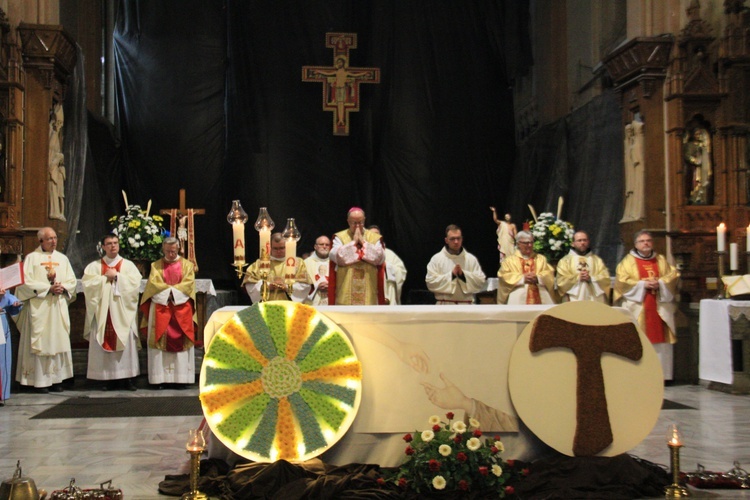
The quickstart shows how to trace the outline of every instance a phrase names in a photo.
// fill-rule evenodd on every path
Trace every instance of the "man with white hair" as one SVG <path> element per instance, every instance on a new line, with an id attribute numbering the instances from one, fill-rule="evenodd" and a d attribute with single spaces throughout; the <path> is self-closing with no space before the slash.
<path id="1" fill-rule="evenodd" d="M 196 294 L 194 264 L 179 255 L 180 243 L 176 237 L 168 237 L 162 242 L 163 258 L 153 262 L 146 287 L 142 295 L 140 309 L 143 315 L 140 327 L 142 332 L 147 334 L 149 383 L 156 389 L 161 389 L 164 384 L 174 384 L 174 388 L 184 389 L 186 384 L 195 384 L 195 371 L 194 346 L 196 341 L 195 330 L 195 302 Z"/>
<path id="2" fill-rule="evenodd" d="M 505 258 L 498 273 L 498 282 L 497 303 L 502 304 L 556 304 L 554 285 L 554 270 L 549 264 L 545 256 L 535 253 L 533 249 L 533 235 L 526 231 L 519 231 L 516 236 L 516 249 L 514 255 Z"/>
<path id="3" fill-rule="evenodd" d="M 43 227 L 36 234 L 41 245 L 25 257 L 23 265 L 25 283 L 16 288 L 16 296 L 24 304 L 17 322 L 20 333 L 20 338 L 16 379 L 22 386 L 30 386 L 42 393 L 63 391 L 62 381 L 73 377 L 73 368 L 70 339 L 70 321 L 68 307 L 76 298 L 76 277 L 67 257 L 56 250 L 58 241 L 56 233 L 51 227 Z"/>
<path id="4" fill-rule="evenodd" d="M 352 207 L 347 214 L 348 228 L 335 234 L 330 255 L 331 264 L 329 273 L 329 305 L 382 305 L 386 303 L 385 294 L 385 252 L 380 235 L 365 229 L 365 214 L 362 208 Z"/>
<path id="5" fill-rule="evenodd" d="M 314 251 L 304 262 L 311 285 L 309 294 L 305 302 L 313 306 L 324 305 L 328 305 L 328 281 L 330 261 L 329 256 L 331 248 L 331 241 L 326 235 L 321 235 L 315 240 Z"/>

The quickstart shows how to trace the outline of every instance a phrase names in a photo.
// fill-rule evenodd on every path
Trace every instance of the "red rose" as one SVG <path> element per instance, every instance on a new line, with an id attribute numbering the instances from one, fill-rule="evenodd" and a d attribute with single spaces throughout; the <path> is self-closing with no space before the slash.
<path id="1" fill-rule="evenodd" d="M 461 480 L 458 484 L 459 489 L 464 491 L 468 491 L 469 487 L 469 485 L 467 481 L 465 480 Z"/>
<path id="2" fill-rule="evenodd" d="M 504 490 L 506 495 L 513 495 L 515 492 L 514 487 L 512 486 L 506 486 Z"/>
<path id="3" fill-rule="evenodd" d="M 529 474 L 530 470 L 527 468 L 525 468 L 521 470 L 521 474 L 525 475 L 524 476 Z"/>
<path id="4" fill-rule="evenodd" d="M 488 475 L 489 471 L 488 467 L 484 466 L 480 466 L 478 469 L 480 474 L 484 476 Z"/>
<path id="5" fill-rule="evenodd" d="M 461 435 L 456 435 L 453 440 L 456 444 L 460 444 L 462 440 L 462 439 Z"/>
<path id="6" fill-rule="evenodd" d="M 405 454 L 408 455 L 412 455 L 415 453 L 415 449 L 413 447 L 409 446 L 407 446 L 405 450 Z"/>
<path id="7" fill-rule="evenodd" d="M 509 467 L 513 467 L 515 463 L 515 461 L 514 459 L 510 459 L 506 461 L 506 462 Z"/>
<path id="8" fill-rule="evenodd" d="M 500 441 L 501 439 L 502 438 L 498 435 L 495 435 L 494 438 L 495 441 Z"/>
<path id="9" fill-rule="evenodd" d="M 441 464 L 440 462 L 434 459 L 430 459 L 429 462 L 429 470 L 433 472 L 436 472 L 440 470 Z"/>
<path id="10" fill-rule="evenodd" d="M 473 436 L 478 438 L 482 436 L 482 431 L 478 429 L 475 429 L 473 432 Z"/>
<path id="11" fill-rule="evenodd" d="M 385 485 L 386 482 L 384 478 L 380 477 L 378 478 L 377 479 L 377 484 L 381 486 Z"/>
<path id="12" fill-rule="evenodd" d="M 441 430 L 441 426 L 439 424 L 435 424 L 432 429 L 435 432 L 439 432 Z"/>
<path id="13" fill-rule="evenodd" d="M 452 412 L 448 412 L 447 414 L 446 412 L 446 417 L 450 420 L 452 420 L 454 417 L 454 413 Z"/>
<path id="14" fill-rule="evenodd" d="M 398 482 L 398 486 L 402 488 L 405 488 L 407 484 L 407 481 L 404 477 L 400 478 Z"/>
<path id="15" fill-rule="evenodd" d="M 409 433 L 407 433 L 402 439 L 406 442 L 408 443 L 412 441 L 413 439 L 412 435 Z"/>
<path id="16" fill-rule="evenodd" d="M 499 450 L 496 446 L 492 446 L 491 448 L 491 452 L 492 454 L 496 454 L 500 451 Z"/>
<path id="17" fill-rule="evenodd" d="M 456 459 L 461 462 L 465 462 L 466 461 L 468 457 L 467 456 L 464 452 L 460 452 L 456 454 Z"/>

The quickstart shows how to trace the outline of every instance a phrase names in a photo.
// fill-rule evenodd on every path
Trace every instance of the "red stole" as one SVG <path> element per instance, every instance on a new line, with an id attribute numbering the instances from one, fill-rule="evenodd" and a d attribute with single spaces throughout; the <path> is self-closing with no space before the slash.
<path id="1" fill-rule="evenodd" d="M 111 319 L 111 316 L 108 309 L 103 339 L 102 348 L 106 351 L 112 352 L 117 350 L 117 334 Z M 119 273 L 123 261 L 122 259 L 114 266 L 108 266 L 103 258 L 101 262 L 102 265 L 101 270 L 102 276 L 110 269 L 114 269 Z"/>
<path id="2" fill-rule="evenodd" d="M 645 332 L 651 343 L 665 343 L 664 325 L 662 320 L 657 311 L 657 290 L 647 290 L 643 302 Z M 656 259 L 644 260 L 636 257 L 636 260 L 640 279 L 659 279 L 659 274 L 658 262 Z"/>
<path id="3" fill-rule="evenodd" d="M 167 305 L 155 304 L 154 333 L 156 342 L 160 341 L 163 335 L 167 335 L 165 351 L 170 352 L 180 352 L 184 350 L 183 335 L 187 336 L 191 341 L 195 342 L 192 307 L 189 301 L 179 305 L 174 304 L 171 295 Z M 164 282 L 168 285 L 175 285 L 181 282 L 183 277 L 182 270 L 182 264 L 179 259 L 174 262 L 164 262 L 163 273 Z"/>
<path id="4" fill-rule="evenodd" d="M 526 304 L 541 304 L 541 298 L 538 286 L 536 283 L 528 284 L 527 291 Z M 521 258 L 521 265 L 523 274 L 531 272 L 536 273 L 535 264 L 535 259 L 532 257 L 527 259 Z"/>

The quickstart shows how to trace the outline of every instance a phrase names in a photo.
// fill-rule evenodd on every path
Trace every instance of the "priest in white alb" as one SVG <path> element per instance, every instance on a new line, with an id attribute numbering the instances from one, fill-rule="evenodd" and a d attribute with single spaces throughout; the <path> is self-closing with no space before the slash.
<path id="1" fill-rule="evenodd" d="M 184 389 L 186 384 L 193 384 L 195 380 L 195 369 L 194 346 L 196 341 L 195 330 L 195 308 L 196 292 L 194 267 L 192 263 L 179 255 L 180 241 L 174 237 L 168 237 L 162 243 L 163 258 L 152 263 L 148 281 L 142 297 L 140 309 L 143 315 L 140 325 L 141 332 L 147 333 L 148 353 L 148 369 L 149 383 L 156 388 L 162 388 L 163 384 L 174 384 L 174 388 Z"/>
<path id="2" fill-rule="evenodd" d="M 20 335 L 16 380 L 23 386 L 32 386 L 39 392 L 63 392 L 62 381 L 73 377 L 73 368 L 70 338 L 70 321 L 68 305 L 76 299 L 76 277 L 67 257 L 56 250 L 57 244 L 57 233 L 50 227 L 44 227 L 36 233 L 41 245 L 25 257 L 23 265 L 25 283 L 16 288 L 16 296 L 24 304 L 17 322 Z"/>
<path id="3" fill-rule="evenodd" d="M 468 252 L 463 246 L 463 238 L 461 228 L 454 224 L 450 224 L 445 231 L 445 245 L 442 250 L 433 256 L 427 265 L 426 286 L 434 295 L 437 305 L 473 304 L 475 300 L 475 294 L 482 290 L 486 281 L 486 277 L 476 257 Z"/>
<path id="4" fill-rule="evenodd" d="M 407 273 L 405 265 L 400 257 L 390 248 L 385 247 L 385 264 L 386 268 L 385 279 L 385 293 L 387 301 L 389 305 L 401 305 L 401 296 L 403 285 L 406 279 Z M 376 234 L 382 234 L 378 226 L 373 225 L 368 230 Z"/>
<path id="5" fill-rule="evenodd" d="M 556 270 L 556 280 L 558 293 L 562 302 L 587 300 L 591 300 L 608 304 L 611 285 L 610 273 L 601 258 L 590 251 L 590 241 L 587 232 L 578 230 L 574 234 L 570 252 L 559 261 Z"/>
<path id="6" fill-rule="evenodd" d="M 86 304 L 86 317 L 83 337 L 89 341 L 87 379 L 106 381 L 104 388 L 110 390 L 120 387 L 130 390 L 137 390 L 133 379 L 140 374 L 138 354 L 141 346 L 138 334 L 137 316 L 141 275 L 133 262 L 119 256 L 119 239 L 117 235 L 109 234 L 102 239 L 101 244 L 105 253 L 103 258 L 90 263 L 85 269 L 82 281 Z"/>
<path id="7" fill-rule="evenodd" d="M 523 304 L 556 304 L 556 294 L 554 288 L 554 270 L 547 261 L 546 257 L 533 251 L 533 235 L 526 231 L 519 231 L 516 236 L 516 249 L 514 254 L 504 259 L 498 272 L 498 282 L 497 303 L 516 305 Z"/>
<path id="8" fill-rule="evenodd" d="M 328 305 L 328 287 L 329 265 L 330 265 L 329 256 L 331 248 L 331 241 L 326 235 L 321 235 L 315 240 L 314 251 L 308 258 L 304 259 L 304 263 L 307 271 L 309 280 L 311 284 L 309 293 L 305 303 L 315 306 L 322 305 Z"/>
<path id="9" fill-rule="evenodd" d="M 295 256 L 286 257 L 286 242 L 281 233 L 272 233 L 270 240 L 271 252 L 269 266 L 265 280 L 268 287 L 268 300 L 290 300 L 296 302 L 303 302 L 310 292 L 310 282 L 304 260 Z M 248 268 L 243 283 L 244 287 L 253 303 L 262 302 L 262 290 L 263 284 L 262 261 L 259 259 Z"/>

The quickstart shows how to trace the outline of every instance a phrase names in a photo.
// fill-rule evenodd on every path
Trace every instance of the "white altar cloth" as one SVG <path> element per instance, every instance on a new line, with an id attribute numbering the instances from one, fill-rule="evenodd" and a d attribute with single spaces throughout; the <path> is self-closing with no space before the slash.
<path id="1" fill-rule="evenodd" d="M 699 330 L 699 378 L 703 380 L 731 384 L 734 380 L 732 357 L 731 326 L 730 319 L 736 319 L 743 315 L 750 319 L 750 301 L 724 300 L 705 299 L 700 301 Z"/>
<path id="2" fill-rule="evenodd" d="M 362 401 L 356 418 L 347 435 L 323 455 L 322 459 L 330 464 L 375 463 L 385 466 L 397 466 L 403 461 L 405 444 L 401 438 L 406 433 L 429 428 L 427 421 L 431 415 L 444 416 L 447 411 L 454 411 L 457 419 L 464 419 L 463 411 L 441 408 L 431 403 L 426 396 L 423 383 L 443 387 L 442 374 L 470 397 L 488 406 L 515 416 L 508 389 L 507 374 L 511 352 L 516 339 L 528 322 L 551 306 L 509 306 L 505 305 L 455 306 L 418 305 L 393 307 L 363 306 L 323 306 L 316 309 L 330 318 L 348 333 L 363 368 Z M 542 444 L 521 424 L 521 433 L 502 433 L 506 449 L 505 458 L 531 459 Z M 215 311 L 206 323 L 204 338 L 210 350 L 210 340 L 226 321 L 245 306 L 228 306 Z M 418 371 L 408 362 L 418 358 L 417 367 L 426 359 L 430 370 L 426 373 Z M 210 456 L 226 459 L 212 447 Z"/>

